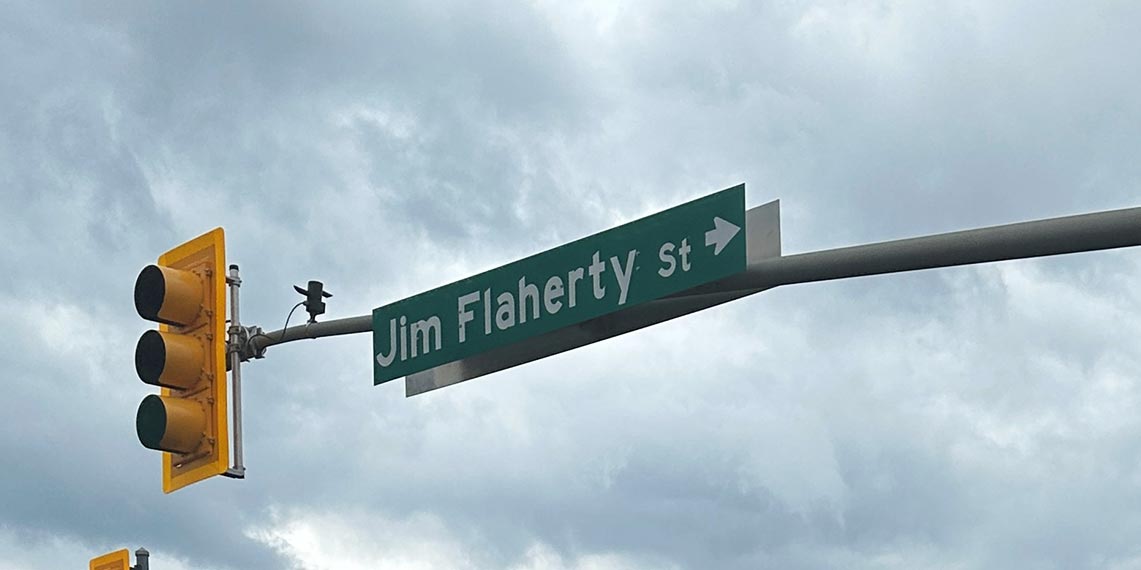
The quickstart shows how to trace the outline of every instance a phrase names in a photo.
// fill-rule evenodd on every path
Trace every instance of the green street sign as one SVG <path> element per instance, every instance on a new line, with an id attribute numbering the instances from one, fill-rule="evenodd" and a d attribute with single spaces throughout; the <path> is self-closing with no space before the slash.
<path id="1" fill-rule="evenodd" d="M 379 384 L 708 283 L 742 271 L 746 265 L 744 188 L 742 184 L 652 215 L 373 310 L 374 384 Z"/>

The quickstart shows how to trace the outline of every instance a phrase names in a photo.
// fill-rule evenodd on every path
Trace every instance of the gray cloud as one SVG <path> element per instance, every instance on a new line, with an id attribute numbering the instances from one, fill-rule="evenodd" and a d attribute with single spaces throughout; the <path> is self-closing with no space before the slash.
<path id="1" fill-rule="evenodd" d="M 133 274 L 162 251 L 215 225 L 226 226 L 230 260 L 243 265 L 243 317 L 274 330 L 296 300 L 288 285 L 318 277 L 334 292 L 329 317 L 364 314 L 371 308 L 745 180 L 750 205 L 781 197 L 786 253 L 1136 204 L 1140 85 L 1134 69 L 1136 7 L 1125 4 L 815 3 L 597 4 L 532 3 L 280 6 L 269 3 L 195 5 L 13 3 L 0 31 L 0 110 L 0 260 L 10 271 L 0 290 L 8 321 L 0 351 L 7 373 L 0 451 L 9 461 L 0 480 L 0 554 L 21 568 L 56 567 L 46 554 L 78 563 L 107 549 L 145 545 L 169 566 L 229 568 L 328 567 L 698 568 L 951 567 L 1128 568 L 1138 566 L 1138 452 L 1135 252 L 1111 252 L 778 289 L 651 329 L 409 400 L 396 385 L 371 386 L 368 335 L 285 345 L 245 368 L 248 480 L 212 480 L 168 496 L 160 494 L 158 458 L 135 442 L 131 414 L 147 388 L 133 379 L 131 346 L 145 326 L 129 305 Z"/>

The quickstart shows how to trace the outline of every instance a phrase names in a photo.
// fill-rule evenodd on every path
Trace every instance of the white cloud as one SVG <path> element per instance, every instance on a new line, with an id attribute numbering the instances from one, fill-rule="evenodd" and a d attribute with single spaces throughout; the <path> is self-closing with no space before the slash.
<path id="1" fill-rule="evenodd" d="M 322 515 L 305 515 L 274 521 L 274 525 L 267 528 L 246 530 L 247 535 L 270 546 L 287 556 L 296 568 L 308 570 L 386 568 L 416 570 L 439 568 L 474 568 L 463 547 L 458 544 L 439 520 L 427 515 L 417 515 L 403 521 L 394 522 L 382 518 L 367 516 L 348 517 L 326 514 Z"/>
<path id="2" fill-rule="evenodd" d="M 502 568 L 491 554 L 497 549 L 472 529 L 459 534 L 438 517 L 425 513 L 415 513 L 403 519 L 388 518 L 372 513 L 326 513 L 294 512 L 288 515 L 274 514 L 267 526 L 246 529 L 246 535 L 284 554 L 295 568 L 304 570 L 361 569 L 387 568 L 407 570 Z M 566 557 L 544 543 L 534 543 L 518 556 L 519 561 L 507 567 L 513 570 L 636 570 L 640 568 L 668 568 L 672 566 L 648 566 L 641 562 L 613 553 L 589 554 Z"/>

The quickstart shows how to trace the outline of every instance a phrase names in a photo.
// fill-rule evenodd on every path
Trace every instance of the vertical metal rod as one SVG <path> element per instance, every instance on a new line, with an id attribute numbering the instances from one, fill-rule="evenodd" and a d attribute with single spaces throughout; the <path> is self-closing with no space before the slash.
<path id="1" fill-rule="evenodd" d="M 243 461 L 241 382 L 241 376 L 240 372 L 241 360 L 239 353 L 240 348 L 241 330 L 239 311 L 239 290 L 241 282 L 239 275 L 239 267 L 233 263 L 229 268 L 227 280 L 230 290 L 230 320 L 228 349 L 231 365 L 232 380 L 233 436 L 233 465 L 225 474 L 235 478 L 244 478 L 245 472 Z"/>

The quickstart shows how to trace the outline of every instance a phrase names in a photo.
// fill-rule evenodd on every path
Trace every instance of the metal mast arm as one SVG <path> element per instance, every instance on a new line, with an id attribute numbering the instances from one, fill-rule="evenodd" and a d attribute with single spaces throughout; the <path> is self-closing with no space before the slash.
<path id="1" fill-rule="evenodd" d="M 997 226 L 777 257 L 752 263 L 740 274 L 684 292 L 673 297 L 648 303 L 640 311 L 652 310 L 656 307 L 681 315 L 721 302 L 782 285 L 927 269 L 1127 247 L 1141 245 L 1141 207 L 1137 207 Z M 372 332 L 372 315 L 362 315 L 317 323 L 305 324 L 251 336 L 248 343 L 253 353 L 259 353 L 270 346 L 298 340 L 368 332 Z M 681 297 L 701 296 L 707 301 L 692 303 L 678 304 Z"/>
<path id="2" fill-rule="evenodd" d="M 252 351 L 259 352 L 271 346 L 293 341 L 368 332 L 372 331 L 372 314 L 294 326 L 266 333 L 261 333 L 251 336 L 249 342 Z"/>
<path id="3" fill-rule="evenodd" d="M 783 285 L 918 270 L 1136 246 L 1141 245 L 1141 207 L 1018 223 L 785 256 L 752 264 L 742 273 L 700 288 L 701 292 L 760 289 Z"/>

